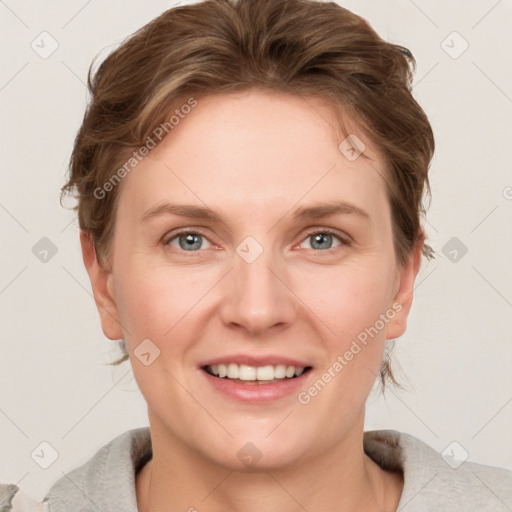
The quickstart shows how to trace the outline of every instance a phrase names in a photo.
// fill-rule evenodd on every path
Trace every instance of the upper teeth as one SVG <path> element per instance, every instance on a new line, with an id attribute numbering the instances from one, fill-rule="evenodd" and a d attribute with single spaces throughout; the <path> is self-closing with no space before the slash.
<path id="1" fill-rule="evenodd" d="M 270 365 L 257 367 L 241 364 L 231 363 L 229 364 L 224 364 L 212 365 L 208 367 L 214 375 L 221 377 L 227 377 L 233 379 L 237 379 L 250 381 L 253 380 L 270 381 L 275 379 L 288 378 L 301 375 L 305 368 L 292 366 L 280 365 Z"/>

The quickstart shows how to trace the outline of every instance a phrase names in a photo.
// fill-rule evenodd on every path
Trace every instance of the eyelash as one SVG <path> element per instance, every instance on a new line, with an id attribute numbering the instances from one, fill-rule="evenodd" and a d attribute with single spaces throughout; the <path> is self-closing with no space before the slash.
<path id="1" fill-rule="evenodd" d="M 343 247 L 348 247 L 352 245 L 352 240 L 347 237 L 343 237 L 337 232 L 327 228 L 322 229 L 313 229 L 307 232 L 301 243 L 313 235 L 322 234 L 326 234 L 332 236 L 340 241 L 340 245 L 326 250 L 321 250 L 309 249 L 319 253 L 334 251 Z M 171 241 L 183 235 L 193 234 L 194 235 L 199 235 L 209 240 L 206 234 L 204 234 L 201 230 L 195 229 L 185 229 L 174 233 L 170 236 L 164 238 L 163 243 L 165 246 L 169 245 Z M 179 250 L 183 253 L 196 253 L 201 252 L 201 250 L 195 251 L 189 251 Z"/>
<path id="2" fill-rule="evenodd" d="M 314 252 L 321 252 L 334 251 L 340 249 L 344 247 L 348 247 L 352 245 L 352 240 L 347 236 L 342 236 L 337 232 L 330 229 L 326 228 L 321 230 L 315 229 L 307 232 L 306 235 L 302 240 L 303 241 L 312 236 L 318 234 L 325 234 L 330 235 L 337 239 L 340 243 L 340 245 L 324 251 L 319 250 Z"/>

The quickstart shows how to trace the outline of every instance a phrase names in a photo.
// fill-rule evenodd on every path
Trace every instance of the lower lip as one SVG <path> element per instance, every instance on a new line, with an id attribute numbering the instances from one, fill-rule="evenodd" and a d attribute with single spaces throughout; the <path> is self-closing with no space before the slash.
<path id="1" fill-rule="evenodd" d="M 209 383 L 218 391 L 236 400 L 248 403 L 263 403 L 275 401 L 295 393 L 302 387 L 311 370 L 310 370 L 295 378 L 287 379 L 271 384 L 246 384 L 226 378 L 215 377 L 209 374 L 205 371 L 201 370 Z"/>

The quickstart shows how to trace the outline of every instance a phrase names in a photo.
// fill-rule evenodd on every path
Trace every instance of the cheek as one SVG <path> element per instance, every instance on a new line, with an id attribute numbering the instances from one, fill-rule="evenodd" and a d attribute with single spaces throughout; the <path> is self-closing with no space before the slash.
<path id="1" fill-rule="evenodd" d="M 169 340 L 178 331 L 182 337 L 187 327 L 200 310 L 200 301 L 212 286 L 212 272 L 179 268 L 160 267 L 151 262 L 145 264 L 135 261 L 130 264 L 120 267 L 116 288 L 116 295 L 119 314 L 125 333 L 125 339 L 128 347 L 133 348 L 145 338 L 153 339 L 156 345 L 161 345 L 163 340 Z"/>
<path id="2" fill-rule="evenodd" d="M 211 267 L 178 267 L 160 266 L 154 262 L 147 264 L 136 260 L 119 265 L 116 287 L 116 301 L 127 340 L 137 341 L 140 337 L 162 339 L 176 328 L 181 332 L 197 317 L 208 302 L 207 294 L 223 274 L 220 269 Z M 389 305 L 391 283 L 388 277 L 391 273 L 382 261 L 362 261 L 341 266 L 301 268 L 300 272 L 289 268 L 285 278 L 302 302 L 304 315 L 308 310 L 314 314 L 310 321 L 323 321 L 328 337 L 344 340 L 351 336 L 356 336 L 361 330 L 374 324 Z M 294 295 L 290 294 L 289 301 L 298 301 Z"/>
<path id="3" fill-rule="evenodd" d="M 366 261 L 336 269 L 330 275 L 320 276 L 314 282 L 319 286 L 309 287 L 310 293 L 305 301 L 320 319 L 322 340 L 323 357 L 314 380 L 308 383 L 300 392 L 297 397 L 304 414 L 311 418 L 326 418 L 324 431 L 325 437 L 331 439 L 338 435 L 338 426 L 356 421 L 378 376 L 385 340 L 385 324 L 380 317 L 387 311 L 392 290 L 389 276 L 393 275 L 382 258 L 373 258 Z"/>
<path id="4" fill-rule="evenodd" d="M 392 288 L 392 283 L 389 277 L 393 273 L 381 262 L 376 261 L 372 263 L 342 267 L 324 274 L 320 274 L 310 281 L 314 286 L 302 287 L 302 296 L 304 301 L 318 316 L 325 323 L 331 338 L 345 341 L 349 338 L 357 336 L 362 330 L 375 324 L 379 317 L 389 307 Z"/>
<path id="5" fill-rule="evenodd" d="M 126 348 L 130 356 L 135 378 L 141 391 L 152 410 L 158 411 L 164 403 L 177 413 L 186 414 L 188 410 L 180 408 L 187 403 L 187 396 L 181 396 L 180 386 L 176 385 L 170 375 L 175 377 L 180 382 L 185 382 L 184 372 L 189 366 L 188 360 L 191 348 L 198 342 L 194 331 L 200 309 L 198 302 L 211 286 L 205 277 L 206 283 L 201 284 L 200 276 L 190 278 L 190 271 L 186 274 L 178 269 L 171 270 L 149 265 L 134 265 L 124 269 L 123 278 L 117 288 L 121 300 L 117 303 L 125 337 Z M 147 366 L 141 358 L 145 353 L 150 353 Z"/>
<path id="6" fill-rule="evenodd" d="M 386 326 L 394 315 L 387 315 L 392 297 L 392 283 L 389 276 L 393 275 L 382 260 L 368 264 L 339 269 L 323 279 L 314 280 L 318 286 L 310 287 L 310 293 L 304 300 L 321 320 L 324 325 L 322 332 L 322 341 L 326 355 L 321 372 L 326 381 L 335 382 L 323 398 L 337 402 L 336 408 L 344 412 L 351 409 L 358 410 L 372 387 L 378 374 L 383 352 L 386 335 Z M 340 393 L 346 398 L 342 402 L 334 398 Z"/>

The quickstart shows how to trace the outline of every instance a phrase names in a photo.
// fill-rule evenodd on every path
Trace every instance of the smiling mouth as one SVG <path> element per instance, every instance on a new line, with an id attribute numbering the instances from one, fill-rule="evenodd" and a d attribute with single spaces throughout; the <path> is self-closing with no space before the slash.
<path id="1" fill-rule="evenodd" d="M 311 370 L 311 366 L 301 367 L 282 365 L 251 366 L 242 364 L 231 363 L 227 364 L 222 364 L 208 365 L 201 367 L 204 371 L 213 377 L 224 379 L 249 385 L 275 384 L 297 378 Z"/>

